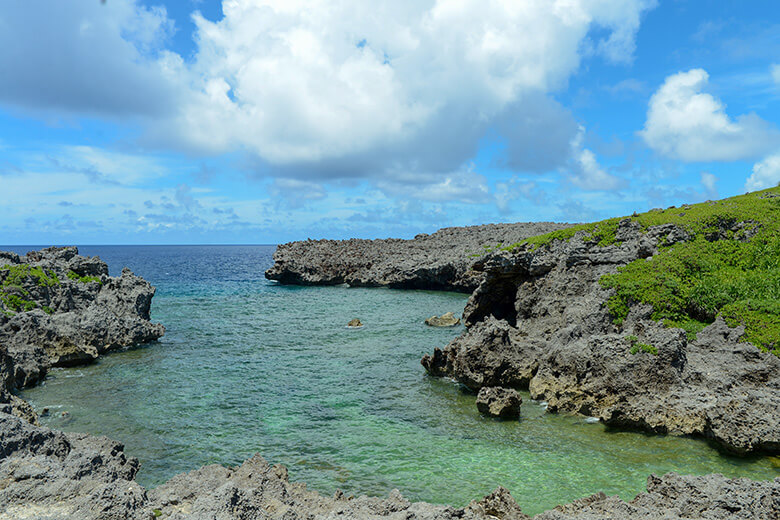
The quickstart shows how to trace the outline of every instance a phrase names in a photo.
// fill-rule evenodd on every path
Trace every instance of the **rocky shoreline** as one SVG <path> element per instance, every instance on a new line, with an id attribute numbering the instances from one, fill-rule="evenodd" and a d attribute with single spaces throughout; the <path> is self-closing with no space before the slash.
<path id="1" fill-rule="evenodd" d="M 431 234 L 421 234 L 410 240 L 397 239 L 308 240 L 279 245 L 274 254 L 274 265 L 264 273 L 266 278 L 286 284 L 305 285 L 333 285 L 348 284 L 355 287 L 386 287 L 406 289 L 446 290 L 471 293 L 482 281 L 482 274 L 471 269 L 472 264 L 496 246 L 515 243 L 533 236 L 569 227 L 566 223 L 538 223 L 492 224 L 477 226 L 445 228 Z"/>
<path id="2" fill-rule="evenodd" d="M 13 395 L 13 391 L 34 385 L 43 380 L 49 368 L 55 366 L 70 366 L 89 363 L 108 352 L 156 340 L 164 334 L 164 326 L 150 322 L 150 306 L 155 290 L 148 282 L 124 269 L 119 277 L 109 277 L 107 264 L 98 258 L 80 256 L 76 247 L 51 248 L 22 255 L 0 251 L 0 411 L 12 410 L 35 423 L 36 419 L 28 405 Z"/>
<path id="3" fill-rule="evenodd" d="M 145 489 L 134 480 L 140 465 L 137 459 L 125 455 L 121 444 L 106 438 L 74 433 L 65 433 L 34 425 L 12 415 L 0 412 L 0 518 L 19 520 L 50 518 L 115 520 L 126 519 L 150 520 L 155 518 L 178 519 L 323 519 L 466 520 L 520 520 L 528 518 L 506 489 L 499 488 L 491 494 L 462 508 L 407 501 L 395 490 L 386 498 L 344 496 L 340 491 L 328 497 L 308 489 L 305 484 L 290 482 L 285 466 L 269 464 L 258 454 L 237 467 L 211 465 L 176 476 L 156 489 Z M 780 478 L 767 482 L 726 478 L 721 475 L 685 476 L 670 473 L 663 476 L 648 476 L 647 490 L 629 501 L 599 493 L 533 516 L 535 520 L 654 519 L 668 518 L 735 519 L 774 519 L 780 509 Z"/>
<path id="4" fill-rule="evenodd" d="M 139 460 L 126 455 L 121 444 L 103 437 L 61 432 L 37 425 L 34 411 L 12 392 L 41 380 L 49 367 L 90 362 L 106 352 L 159 338 L 165 330 L 149 321 L 149 307 L 155 289 L 125 269 L 120 277 L 112 279 L 102 261 L 78 256 L 76 248 L 52 248 L 22 257 L 0 252 L 7 266 L 3 279 L 6 294 L 16 294 L 18 299 L 4 299 L 0 335 L 0 439 L 0 518 L 19 519 L 252 519 L 256 518 L 455 519 L 528 519 L 506 490 L 500 488 L 490 495 L 463 508 L 408 502 L 395 490 L 387 498 L 347 497 L 338 491 L 332 498 L 307 489 L 304 484 L 290 482 L 284 466 L 271 466 L 258 455 L 231 469 L 216 464 L 177 476 L 157 488 L 146 490 L 135 481 Z M 780 479 L 762 482 L 711 475 L 697 477 L 672 474 L 648 477 L 647 491 L 628 502 L 599 493 L 535 516 L 537 520 L 632 518 L 774 518 L 780 511 Z M 525 362 L 520 358 L 506 358 L 502 352 L 517 350 L 513 338 L 528 335 L 506 309 L 508 279 L 516 282 L 516 256 L 494 253 L 479 266 L 484 277 L 467 310 L 468 333 L 431 358 L 430 370 L 476 383 L 471 387 L 505 386 L 505 376 Z M 707 334 L 718 339 L 718 352 L 731 348 L 736 332 L 717 323 Z M 774 369 L 754 372 L 753 380 L 774 381 Z M 747 350 L 741 356 L 758 364 L 764 359 Z M 568 401 L 562 398 L 550 404 L 564 411 Z M 668 342 L 674 359 L 675 339 L 672 334 Z M 485 367 L 471 362 L 477 356 L 486 361 Z M 488 350 L 468 346 L 480 340 Z M 531 307 L 545 313 L 551 310 L 536 304 Z M 540 349 L 549 347 L 539 340 L 532 343 Z M 489 287 L 503 289 L 490 297 Z M 536 377 L 542 367 L 529 369 Z M 640 315 L 631 319 L 643 323 Z"/>
<path id="5" fill-rule="evenodd" d="M 724 450 L 738 454 L 780 452 L 780 358 L 743 341 L 744 327 L 731 328 L 719 317 L 690 340 L 685 331 L 652 319 L 652 307 L 636 304 L 621 324 L 616 324 L 605 303 L 613 292 L 600 283 L 601 278 L 636 260 L 651 258 L 663 247 L 692 239 L 682 228 L 667 224 L 642 230 L 638 224 L 626 218 L 618 223 L 614 245 L 603 246 L 586 231 L 578 231 L 567 240 L 553 240 L 539 247 L 527 243 L 510 251 L 496 251 L 474 267 L 486 276 L 469 300 L 463 315 L 467 330 L 443 349 L 436 349 L 421 362 L 430 375 L 452 377 L 475 392 L 485 387 L 528 389 L 534 399 L 546 401 L 550 412 L 576 413 L 597 418 L 613 427 L 667 434 L 699 436 L 713 441 Z"/>

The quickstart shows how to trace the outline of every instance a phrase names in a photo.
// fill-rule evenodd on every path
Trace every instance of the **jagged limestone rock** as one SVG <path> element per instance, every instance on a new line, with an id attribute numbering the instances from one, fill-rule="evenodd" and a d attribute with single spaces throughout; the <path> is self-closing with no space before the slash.
<path id="1" fill-rule="evenodd" d="M 460 318 L 455 317 L 453 312 L 448 312 L 438 316 L 433 316 L 429 318 L 425 319 L 425 324 L 429 326 L 438 327 L 453 327 L 459 325 L 461 322 Z"/>

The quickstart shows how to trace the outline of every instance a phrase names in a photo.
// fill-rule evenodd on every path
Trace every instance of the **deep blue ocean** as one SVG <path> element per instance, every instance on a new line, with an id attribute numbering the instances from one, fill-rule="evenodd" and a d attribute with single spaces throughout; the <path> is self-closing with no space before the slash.
<path id="1" fill-rule="evenodd" d="M 744 460 L 722 456 L 703 441 L 607 430 L 580 417 L 552 416 L 525 394 L 520 421 L 500 422 L 479 416 L 471 395 L 451 381 L 427 377 L 419 361 L 424 354 L 445 345 L 463 330 L 426 328 L 424 318 L 449 311 L 461 314 L 468 296 L 454 293 L 337 287 L 292 287 L 266 281 L 262 273 L 271 265 L 274 246 L 82 246 L 81 254 L 101 256 L 116 276 L 125 265 L 157 287 L 151 318 L 166 325 L 167 333 L 159 342 L 104 357 L 91 366 L 52 370 L 45 384 L 22 393 L 38 410 L 48 407 L 55 412 L 42 420 L 47 426 L 108 436 L 125 443 L 127 453 L 142 460 L 139 482 L 152 487 L 179 473 L 208 463 L 237 464 L 258 451 L 270 461 L 288 466 L 292 480 L 303 480 L 312 488 L 330 494 L 338 488 L 353 494 L 385 495 L 395 487 L 410 499 L 462 506 L 502 485 L 508 488 L 530 515 L 601 490 L 628 499 L 643 490 L 648 474 L 672 471 L 697 474 L 715 472 L 764 480 L 780 475 L 780 460 L 767 457 Z M 355 331 L 344 327 L 351 318 L 360 318 L 366 326 Z M 24 254 L 30 247 L 0 247 Z"/>

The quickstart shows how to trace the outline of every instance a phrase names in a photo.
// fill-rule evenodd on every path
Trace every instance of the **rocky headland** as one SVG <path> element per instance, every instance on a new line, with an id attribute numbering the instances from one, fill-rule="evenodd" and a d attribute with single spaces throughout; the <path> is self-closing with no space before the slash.
<path id="1" fill-rule="evenodd" d="M 51 366 L 70 366 L 92 362 L 104 353 L 156 340 L 164 334 L 164 326 L 150 322 L 150 306 L 155 290 L 148 282 L 124 269 L 119 277 L 109 277 L 107 264 L 98 258 L 80 256 L 76 247 L 54 247 L 21 255 L 0 251 L 0 410 L 13 412 L 35 421 L 34 413 L 23 401 L 14 396 L 13 391 L 34 385 L 43 379 Z"/>
<path id="2" fill-rule="evenodd" d="M 476 392 L 487 386 L 529 390 L 533 399 L 547 401 L 549 411 L 597 417 L 604 423 L 618 428 L 703 437 L 732 453 L 780 453 L 780 322 L 778 252 L 780 245 L 780 188 L 725 200 L 664 210 L 572 228 L 528 240 L 490 254 L 473 267 L 485 277 L 468 301 L 464 314 L 467 330 L 443 349 L 436 349 L 421 362 L 430 375 L 451 377 Z"/>
<path id="3" fill-rule="evenodd" d="M 471 293 L 482 281 L 482 273 L 470 269 L 476 260 L 483 257 L 493 248 L 518 242 L 529 237 L 569 227 L 569 224 L 547 223 L 517 223 L 445 228 L 431 234 L 421 234 L 410 240 L 394 239 L 306 240 L 279 245 L 274 254 L 274 265 L 264 273 L 267 278 L 286 284 L 307 285 L 337 285 L 345 283 L 357 287 L 388 287 L 404 289 L 446 290 Z"/>

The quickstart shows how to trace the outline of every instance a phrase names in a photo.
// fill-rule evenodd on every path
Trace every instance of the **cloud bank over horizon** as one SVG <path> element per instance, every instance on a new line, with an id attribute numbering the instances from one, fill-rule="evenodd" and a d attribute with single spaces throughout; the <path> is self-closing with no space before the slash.
<path id="1" fill-rule="evenodd" d="M 586 220 L 657 202 L 716 196 L 724 189 L 757 189 L 777 180 L 780 132 L 766 103 L 777 94 L 777 63 L 763 59 L 763 97 L 732 110 L 721 98 L 734 99 L 730 91 L 710 92 L 743 71 L 725 71 L 722 62 L 702 59 L 696 68 L 676 63 L 677 72 L 665 73 L 645 64 L 665 50 L 643 46 L 643 20 L 666 14 L 655 0 L 453 0 L 423 1 L 227 0 L 215 2 L 115 0 L 73 3 L 39 0 L 5 5 L 0 12 L 0 65 L 6 73 L 1 82 L 0 182 L 20 195 L 0 197 L 0 204 L 20 216 L 0 234 L 18 241 L 23 227 L 56 237 L 58 214 L 72 236 L 109 237 L 112 226 L 139 240 L 156 232 L 165 239 L 254 241 L 250 236 L 269 236 L 268 241 L 295 238 L 296 234 L 407 234 L 435 226 L 504 220 Z M 25 214 L 25 204 L 45 205 L 48 215 Z M 693 45 L 707 20 L 702 18 L 683 46 Z M 720 163 L 741 167 L 745 174 L 738 178 Z"/>

